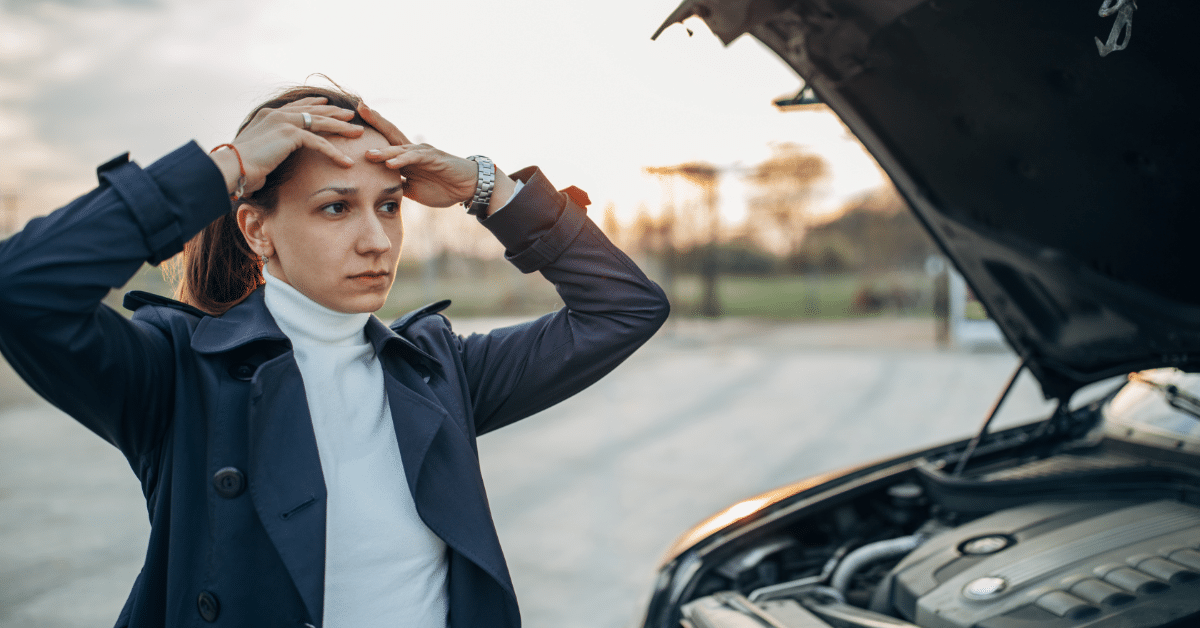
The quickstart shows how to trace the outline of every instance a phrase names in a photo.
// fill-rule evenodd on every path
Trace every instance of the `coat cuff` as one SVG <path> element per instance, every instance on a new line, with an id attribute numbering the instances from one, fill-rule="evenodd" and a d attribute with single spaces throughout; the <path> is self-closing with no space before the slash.
<path id="1" fill-rule="evenodd" d="M 567 196 L 557 191 L 537 167 L 529 167 L 514 173 L 512 178 L 522 181 L 524 185 L 505 206 L 503 211 L 497 212 L 480 221 L 505 246 L 505 258 L 524 273 L 534 272 L 556 260 L 576 238 L 587 222 L 586 211 Z"/>
<path id="2" fill-rule="evenodd" d="M 97 172 L 101 185 L 110 185 L 130 210 L 142 233 L 150 253 L 149 261 L 156 265 L 178 253 L 186 241 L 222 214 L 232 209 L 225 191 L 225 183 L 220 171 L 208 156 L 192 141 L 160 159 L 144 170 L 128 159 L 128 152 L 99 167 Z"/>

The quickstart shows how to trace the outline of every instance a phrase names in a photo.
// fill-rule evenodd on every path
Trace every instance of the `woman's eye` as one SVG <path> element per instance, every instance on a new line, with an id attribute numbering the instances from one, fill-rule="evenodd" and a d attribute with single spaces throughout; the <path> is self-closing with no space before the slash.
<path id="1" fill-rule="evenodd" d="M 380 206 L 379 210 L 385 213 L 392 214 L 398 213 L 400 210 L 400 203 L 395 201 L 390 201 L 385 203 Z"/>
<path id="2" fill-rule="evenodd" d="M 345 213 L 348 209 L 345 203 L 337 202 L 320 207 L 322 212 L 331 215 L 339 215 Z"/>

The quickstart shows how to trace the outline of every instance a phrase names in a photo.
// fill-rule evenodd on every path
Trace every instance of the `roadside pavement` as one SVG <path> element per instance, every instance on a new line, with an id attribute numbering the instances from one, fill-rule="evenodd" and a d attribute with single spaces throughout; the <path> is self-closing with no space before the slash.
<path id="1" fill-rule="evenodd" d="M 525 625 L 534 628 L 621 628 L 637 622 L 651 588 L 659 557 L 686 528 L 735 501 L 812 474 L 973 433 L 1018 362 L 1009 352 L 973 353 L 935 348 L 931 320 L 875 319 L 813 323 L 778 323 L 739 319 L 712 321 L 675 319 L 628 362 L 592 388 L 543 413 L 480 439 L 481 461 L 495 519 L 520 599 Z M 121 454 L 28 391 L 0 362 L 0 628 L 110 626 L 142 563 L 149 526 L 139 486 Z M 1046 410 L 1034 382 L 1022 379 L 1000 422 L 1031 418 Z M 456 320 L 458 332 L 484 331 L 507 320 Z"/>

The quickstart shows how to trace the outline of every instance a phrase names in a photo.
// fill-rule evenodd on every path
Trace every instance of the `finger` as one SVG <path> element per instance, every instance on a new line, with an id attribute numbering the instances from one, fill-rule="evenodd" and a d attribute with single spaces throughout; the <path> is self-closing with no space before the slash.
<path id="1" fill-rule="evenodd" d="M 345 167 L 353 166 L 354 162 L 351 158 L 338 149 L 324 137 L 311 133 L 305 133 L 302 137 L 302 143 L 304 147 L 314 150 L 326 156 L 339 165 Z"/>
<path id="2" fill-rule="evenodd" d="M 355 111 L 350 109 L 339 107 L 332 105 L 318 105 L 306 107 L 300 111 L 309 113 L 314 116 L 323 116 L 346 121 L 352 120 L 355 115 Z"/>
<path id="3" fill-rule="evenodd" d="M 285 104 L 278 108 L 285 109 L 315 105 L 320 105 L 328 102 L 327 97 L 313 96 L 299 99 Z"/>
<path id="4" fill-rule="evenodd" d="M 392 158 L 404 152 L 404 147 L 396 146 L 390 146 L 383 149 L 372 149 L 365 151 L 365 156 L 368 161 L 373 162 L 382 162 Z"/>
<path id="5" fill-rule="evenodd" d="M 372 109 L 366 106 L 365 102 L 361 102 L 357 111 L 367 122 L 381 133 L 390 144 L 395 145 L 402 145 L 411 143 L 408 139 L 396 126 Z"/>
<path id="6" fill-rule="evenodd" d="M 348 121 L 354 118 L 355 114 L 354 110 L 327 104 L 328 99 L 324 97 L 308 97 L 291 102 L 279 107 L 280 111 L 292 112 L 298 110 L 315 115 L 322 115 Z"/>
<path id="7" fill-rule="evenodd" d="M 395 154 L 385 159 L 384 164 L 387 168 L 398 169 L 420 165 L 429 166 L 435 164 L 438 156 L 427 150 L 422 150 L 423 145 L 410 145 L 401 147 L 391 147 L 391 151 Z"/>
<path id="8" fill-rule="evenodd" d="M 446 153 L 426 144 L 417 144 L 392 148 L 396 154 L 384 162 L 387 167 L 397 169 L 413 168 L 431 173 L 437 173 L 438 178 L 455 179 L 469 179 L 474 182 L 478 167 L 474 162 L 462 159 Z"/>
<path id="9" fill-rule="evenodd" d="M 415 152 L 404 152 L 386 160 L 384 164 L 387 168 L 400 169 L 422 164 L 430 161 L 427 157 Z"/>
<path id="10" fill-rule="evenodd" d="M 393 167 L 397 164 L 409 165 L 420 162 L 432 163 L 439 156 L 444 154 L 426 144 L 391 145 L 381 149 L 371 149 L 365 152 L 366 160 L 373 162 L 387 162 L 388 167 Z M 413 156 L 401 161 L 393 161 L 397 158 L 404 155 Z"/>
<path id="11" fill-rule="evenodd" d="M 351 138 L 361 136 L 365 131 L 365 127 L 340 120 L 331 117 L 311 115 L 311 127 L 307 130 L 312 133 L 324 133 L 337 135 Z M 302 116 L 297 115 L 300 120 L 297 125 L 304 129 Z"/>

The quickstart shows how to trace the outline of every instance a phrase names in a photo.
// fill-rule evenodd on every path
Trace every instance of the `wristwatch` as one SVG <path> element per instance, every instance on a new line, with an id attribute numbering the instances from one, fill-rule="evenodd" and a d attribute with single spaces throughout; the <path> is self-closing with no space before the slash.
<path id="1" fill-rule="evenodd" d="M 495 185 L 495 169 L 494 164 L 490 158 L 480 155 L 473 155 L 466 158 L 476 163 L 478 167 L 478 174 L 474 196 L 469 200 L 462 203 L 467 210 L 467 213 L 479 217 L 486 217 L 488 208 Z"/>

